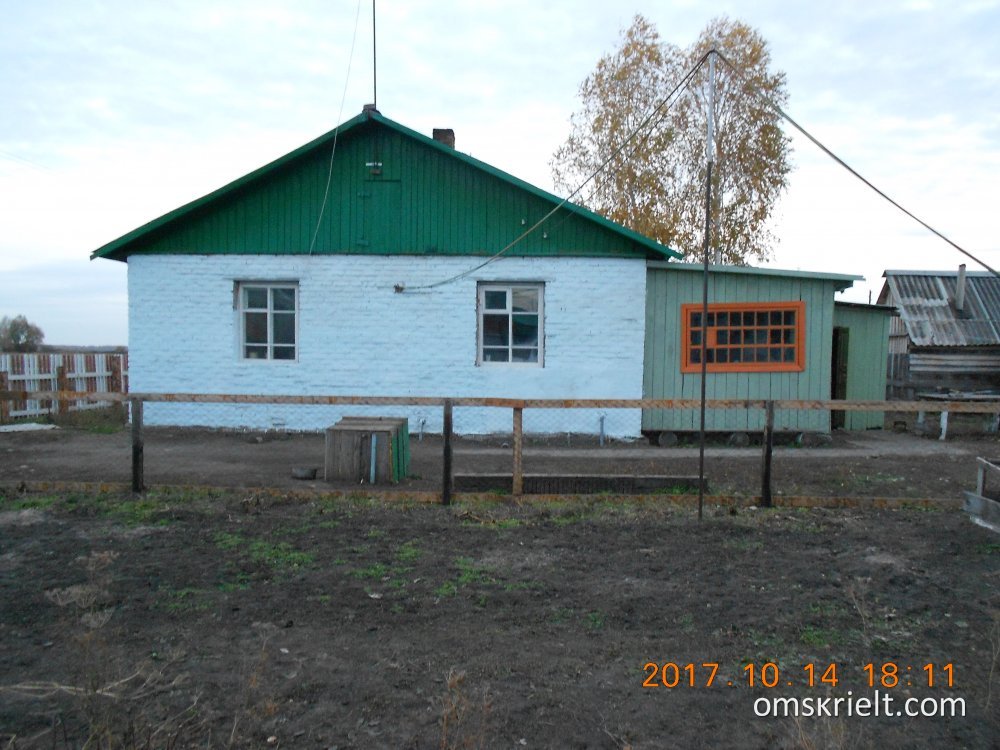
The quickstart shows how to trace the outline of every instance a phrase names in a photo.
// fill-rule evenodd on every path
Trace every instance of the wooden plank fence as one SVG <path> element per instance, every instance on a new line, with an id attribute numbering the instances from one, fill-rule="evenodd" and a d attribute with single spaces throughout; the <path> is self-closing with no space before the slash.
<path id="1" fill-rule="evenodd" d="M 71 410 L 101 408 L 99 402 L 65 396 L 69 392 L 96 394 L 102 392 L 122 393 L 128 391 L 128 352 L 37 352 L 33 353 L 1 352 L 0 357 L 0 391 L 43 392 L 60 392 L 59 396 L 52 398 L 28 398 L 0 401 L 0 422 L 64 413 Z"/>

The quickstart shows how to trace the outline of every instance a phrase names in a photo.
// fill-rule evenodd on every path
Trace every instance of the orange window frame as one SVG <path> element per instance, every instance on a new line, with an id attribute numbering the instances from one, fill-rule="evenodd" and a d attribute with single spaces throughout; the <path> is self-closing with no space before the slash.
<path id="1" fill-rule="evenodd" d="M 711 373 L 738 372 L 800 372 L 805 370 L 805 303 L 801 301 L 783 302 L 725 303 L 708 305 L 708 320 L 700 321 L 703 310 L 701 303 L 682 304 L 681 309 L 682 322 L 681 341 L 681 373 L 701 373 L 701 345 L 698 333 L 706 337 L 707 371 Z"/>

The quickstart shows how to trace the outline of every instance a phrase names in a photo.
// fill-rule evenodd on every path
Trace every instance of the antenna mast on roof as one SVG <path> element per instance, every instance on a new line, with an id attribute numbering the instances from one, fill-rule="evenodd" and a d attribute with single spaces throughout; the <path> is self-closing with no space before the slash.
<path id="1" fill-rule="evenodd" d="M 375 0 L 372 0 L 372 36 L 373 58 L 373 104 L 377 110 L 377 55 L 376 32 L 376 5 Z"/>

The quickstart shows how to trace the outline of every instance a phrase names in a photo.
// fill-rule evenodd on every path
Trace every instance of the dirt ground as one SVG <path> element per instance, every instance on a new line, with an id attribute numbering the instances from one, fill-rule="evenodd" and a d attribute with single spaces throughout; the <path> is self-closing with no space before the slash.
<path id="1" fill-rule="evenodd" d="M 704 519 L 664 501 L 636 503 L 601 497 L 555 503 L 469 502 L 449 506 L 366 499 L 363 488 L 338 500 L 256 492 L 239 486 L 327 486 L 290 479 L 290 468 L 322 459 L 321 440 L 303 435 L 251 443 L 252 435 L 148 431 L 147 476 L 152 484 L 230 484 L 226 490 L 155 490 L 144 495 L 22 492 L 16 483 L 34 480 L 127 481 L 128 435 L 61 430 L 0 434 L 0 546 L 0 748 L 152 747 L 325 748 L 627 748 L 706 747 L 776 748 L 996 747 L 1000 731 L 1000 538 L 949 509 L 864 510 L 709 508 Z M 777 453 L 775 485 L 782 493 L 951 498 L 975 483 L 975 455 L 994 455 L 996 441 L 968 436 L 942 443 L 908 434 L 873 433 L 820 449 L 784 448 Z M 901 711 L 907 699 L 957 699 L 961 716 L 760 717 L 761 699 L 874 697 L 877 689 Z M 698 460 L 691 448 L 575 448 L 550 445 L 529 450 L 528 466 L 654 468 L 660 473 L 688 473 Z M 760 450 L 719 448 L 710 451 L 709 478 L 713 491 L 757 492 Z M 457 447 L 456 469 L 500 470 L 509 459 L 506 449 L 468 440 Z M 414 441 L 411 487 L 436 489 L 440 443 Z"/>
<path id="2" fill-rule="evenodd" d="M 955 419 L 946 443 L 908 431 L 834 432 L 831 445 L 809 448 L 778 444 L 774 452 L 772 487 L 776 495 L 839 497 L 961 498 L 962 490 L 975 489 L 976 457 L 1000 455 L 998 436 L 962 429 L 962 423 Z M 368 485 L 323 481 L 323 435 L 312 433 L 250 433 L 234 431 L 160 427 L 144 429 L 145 485 L 201 485 L 246 488 L 264 487 L 301 490 L 366 490 Z M 131 477 L 131 444 L 128 430 L 101 425 L 99 429 L 61 429 L 44 431 L 0 433 L 0 483 L 43 481 L 129 482 Z M 528 441 L 523 455 L 526 473 L 698 476 L 698 450 L 692 444 L 665 448 L 649 446 L 646 441 L 614 442 L 599 448 L 593 438 L 573 436 Z M 710 494 L 751 497 L 760 494 L 762 461 L 761 447 L 732 448 L 722 439 L 711 444 L 706 451 L 706 477 Z M 512 459 L 509 437 L 454 439 L 454 473 L 511 473 Z M 379 490 L 439 492 L 442 486 L 442 444 L 440 436 L 427 435 L 421 440 L 412 436 L 409 474 L 399 485 L 378 485 Z M 293 480 L 292 468 L 318 468 L 318 481 Z"/>

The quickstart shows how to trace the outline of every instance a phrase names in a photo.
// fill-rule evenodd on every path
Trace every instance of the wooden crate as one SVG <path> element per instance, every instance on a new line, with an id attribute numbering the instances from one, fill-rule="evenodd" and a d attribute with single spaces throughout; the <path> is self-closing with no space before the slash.
<path id="1" fill-rule="evenodd" d="M 396 483 L 406 476 L 408 468 L 409 450 L 408 426 L 406 418 L 347 417 L 326 430 L 325 445 L 324 478 L 328 481 L 347 481 L 379 484 Z"/>
<path id="2" fill-rule="evenodd" d="M 390 426 L 396 429 L 393 439 L 394 481 L 399 481 L 407 476 L 409 471 L 410 453 L 408 423 L 407 418 L 386 417 L 351 416 L 345 416 L 336 424 L 345 425 L 372 427 L 381 429 L 385 425 Z"/>

